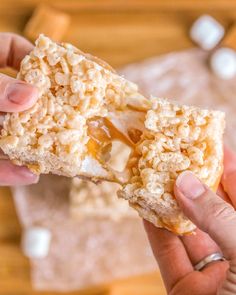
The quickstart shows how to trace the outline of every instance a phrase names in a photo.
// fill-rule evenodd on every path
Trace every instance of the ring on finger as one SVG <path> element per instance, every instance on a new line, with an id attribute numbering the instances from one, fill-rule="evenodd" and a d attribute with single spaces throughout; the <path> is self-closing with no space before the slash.
<path id="1" fill-rule="evenodd" d="M 214 253 L 213 253 L 205 257 L 195 265 L 194 266 L 194 270 L 199 271 L 201 270 L 209 264 L 216 261 L 224 261 L 226 260 L 222 254 L 218 252 Z"/>

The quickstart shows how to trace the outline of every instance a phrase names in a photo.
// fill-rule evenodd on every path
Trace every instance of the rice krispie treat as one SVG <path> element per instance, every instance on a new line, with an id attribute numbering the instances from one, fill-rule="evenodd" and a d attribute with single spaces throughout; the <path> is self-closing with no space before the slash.
<path id="1" fill-rule="evenodd" d="M 144 111 L 148 106 L 149 102 L 139 93 L 136 85 L 117 75 L 111 67 L 101 60 L 84 53 L 69 44 L 57 44 L 45 36 L 40 35 L 32 52 L 23 59 L 18 78 L 38 87 L 40 94 L 38 101 L 31 109 L 23 112 L 6 115 L 1 134 L 0 147 L 16 165 L 24 165 L 37 174 L 49 172 L 72 177 L 78 175 L 96 179 L 115 179 L 114 172 L 105 164 L 108 159 L 112 140 L 119 139 L 132 145 L 136 126 L 142 124 L 144 117 Z M 128 121 L 128 127 L 122 120 L 122 116 L 136 118 Z M 113 126 L 118 120 L 118 129 Z"/>
<path id="2" fill-rule="evenodd" d="M 131 178 L 119 193 L 119 196 L 128 200 L 131 206 L 135 208 L 143 218 L 151 222 L 158 227 L 163 227 L 178 234 L 184 234 L 192 231 L 195 227 L 184 215 L 178 206 L 173 193 L 173 189 L 176 178 L 182 171 L 189 170 L 193 172 L 198 178 L 214 190 L 216 190 L 220 180 L 222 172 L 223 149 L 222 138 L 224 127 L 224 113 L 217 111 L 202 110 L 196 107 L 180 106 L 162 99 L 152 98 L 152 109 L 147 112 L 145 123 L 146 128 L 128 161 L 128 167 L 132 174 Z"/>
<path id="3" fill-rule="evenodd" d="M 136 209 L 142 217 L 150 221 L 157 226 L 166 228 L 178 234 L 184 234 L 192 231 L 195 227 L 181 212 L 174 197 L 173 190 L 174 183 L 179 173 L 186 170 L 192 170 L 202 181 L 215 190 L 221 177 L 223 153 L 222 135 L 224 128 L 224 114 L 217 111 L 201 110 L 195 107 L 179 106 L 164 100 L 152 98 L 152 104 L 140 94 L 136 85 L 117 75 L 112 68 L 102 61 L 80 51 L 71 45 L 67 44 L 60 45 L 41 35 L 36 42 L 36 46 L 30 54 L 23 59 L 18 78 L 38 87 L 40 94 L 38 101 L 32 108 L 24 112 L 6 115 L 1 133 L 0 147 L 16 165 L 25 165 L 35 173 L 51 173 L 73 177 L 78 176 L 85 177 L 95 181 L 102 179 L 123 183 L 123 189 L 119 192 L 119 196 L 129 201 L 130 205 Z M 113 169 L 110 157 L 114 141 L 124 142 L 132 151 L 124 172 Z"/>

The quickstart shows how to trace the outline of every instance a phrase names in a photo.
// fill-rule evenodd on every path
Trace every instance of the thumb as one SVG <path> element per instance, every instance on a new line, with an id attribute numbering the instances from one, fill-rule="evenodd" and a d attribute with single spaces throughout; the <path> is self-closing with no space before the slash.
<path id="1" fill-rule="evenodd" d="M 17 112 L 25 110 L 29 108 L 36 102 L 38 94 L 38 92 L 37 88 L 22 81 L 17 80 L 2 74 L 0 74 L 0 112 Z"/>
<path id="2" fill-rule="evenodd" d="M 233 207 L 223 200 L 213 192 L 205 185 L 200 182 L 200 180 L 189 171 L 186 171 L 178 176 L 175 186 L 175 195 L 181 208 L 182 208 L 187 217 L 201 229 L 209 234 L 212 238 L 220 247 L 224 255 L 227 260 L 236 262 L 236 237 L 235 233 L 236 229 L 236 213 Z"/>
<path id="3" fill-rule="evenodd" d="M 227 147 L 225 147 L 224 150 L 224 171 L 223 173 L 221 182 L 222 182 L 224 189 L 227 193 L 233 205 L 236 206 L 236 159 L 236 154 L 231 150 Z"/>

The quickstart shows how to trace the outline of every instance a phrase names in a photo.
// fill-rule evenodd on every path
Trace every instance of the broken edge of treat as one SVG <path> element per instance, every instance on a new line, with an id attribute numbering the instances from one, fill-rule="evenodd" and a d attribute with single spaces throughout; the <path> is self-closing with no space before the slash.
<path id="1" fill-rule="evenodd" d="M 69 169 L 65 169 L 69 172 L 68 173 L 64 173 L 57 163 L 59 160 L 54 157 L 51 161 L 55 165 L 54 169 L 48 171 L 49 167 L 43 167 L 44 161 L 46 157 L 49 161 L 50 155 L 38 155 L 40 158 L 38 164 L 38 160 L 36 156 L 30 153 L 30 151 L 24 150 L 17 151 L 13 148 L 14 144 L 9 143 L 2 139 L 5 146 L 7 146 L 9 156 L 15 164 L 20 165 L 23 163 L 30 168 L 33 172 L 39 174 L 42 170 L 42 173 L 47 173 L 49 172 L 61 175 L 72 176 L 76 176 L 75 172 L 85 178 L 88 177 L 95 181 L 95 178 L 118 182 L 119 183 L 125 182 L 127 178 L 127 174 L 117 173 L 101 163 L 95 159 L 91 157 L 86 157 L 81 161 L 82 165 L 80 170 L 71 172 Z M 134 110 L 141 110 L 141 112 L 149 108 L 149 101 L 137 92 L 138 97 L 134 97 L 129 94 L 129 101 L 128 106 L 132 109 L 129 113 L 135 113 Z M 116 72 L 107 63 L 89 54 L 83 52 L 78 49 L 72 45 L 62 43 L 62 47 L 64 45 L 67 49 L 73 48 L 74 52 L 84 56 L 87 59 L 95 63 L 99 66 L 104 68 L 104 69 L 113 73 Z M 36 41 L 36 46 L 38 41 L 42 39 L 51 39 L 41 34 Z M 17 77 L 20 79 L 22 79 L 20 71 Z M 124 121 L 121 127 L 124 127 Z M 68 162 L 64 164 L 68 166 Z M 125 80 L 122 76 L 121 79 Z"/>
<path id="2" fill-rule="evenodd" d="M 189 220 L 179 211 L 179 216 L 177 211 L 173 214 L 167 218 L 158 214 L 152 207 L 155 208 L 151 204 L 147 204 L 147 206 L 141 206 L 139 202 L 140 195 L 135 196 L 132 191 L 124 191 L 120 190 L 118 193 L 118 197 L 124 198 L 129 201 L 130 206 L 136 209 L 141 217 L 155 225 L 156 227 L 165 228 L 178 235 L 186 235 L 193 234 L 196 227 L 193 223 Z M 213 135 L 216 142 L 220 141 L 219 144 L 214 146 L 215 152 L 219 160 L 219 164 L 215 172 L 215 180 L 210 187 L 212 189 L 216 191 L 222 175 L 223 169 L 223 146 L 222 137 L 225 126 L 225 114 L 220 111 L 204 110 L 198 107 L 192 106 L 181 105 L 177 102 L 173 101 L 169 101 L 165 99 L 152 97 L 151 100 L 152 102 L 153 110 L 157 109 L 158 105 L 159 104 L 163 105 L 168 104 L 174 104 L 178 106 L 201 111 L 207 111 L 214 121 L 213 125 L 218 126 Z M 168 222 L 168 218 L 169 218 L 171 222 Z M 145 201 L 142 199 L 141 203 Z"/>
<path id="3" fill-rule="evenodd" d="M 196 227 L 191 221 L 186 218 L 186 220 L 185 220 L 180 223 L 176 222 L 175 224 L 171 224 L 167 222 L 164 221 L 164 218 L 160 217 L 159 218 L 154 210 L 146 210 L 137 203 L 133 203 L 129 202 L 129 205 L 137 211 L 140 217 L 151 223 L 157 227 L 160 228 L 164 228 L 174 233 L 175 234 L 180 236 L 193 234 L 196 229 Z M 120 194 L 120 192 L 117 193 Z"/>

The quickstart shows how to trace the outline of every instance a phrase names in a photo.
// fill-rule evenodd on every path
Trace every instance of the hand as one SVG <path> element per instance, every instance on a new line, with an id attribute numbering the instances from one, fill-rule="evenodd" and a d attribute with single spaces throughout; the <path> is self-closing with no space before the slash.
<path id="1" fill-rule="evenodd" d="M 234 209 L 236 206 L 236 155 L 226 148 L 224 163 L 224 171 L 220 187 L 217 195 L 204 185 L 190 172 L 184 172 L 178 178 L 175 185 L 175 195 L 180 206 L 184 212 L 197 226 L 196 235 L 192 235 L 179 237 L 166 230 L 157 228 L 145 221 L 144 224 L 156 259 L 159 265 L 168 294 L 175 295 L 227 295 L 236 294 L 236 213 Z M 210 263 L 202 271 L 194 271 L 193 265 L 195 265 L 205 257 L 215 252 L 222 252 L 227 261 L 219 261 Z"/>
<path id="2" fill-rule="evenodd" d="M 23 82 L 4 75 L 0 73 L 0 112 L 17 112 L 25 110 L 31 107 L 36 102 L 38 93 L 36 88 Z M 0 68 L 8 66 L 13 68 L 19 71 L 20 62 L 25 55 L 33 48 L 32 44 L 23 38 L 17 35 L 8 33 L 0 33 Z M 25 167 L 14 166 L 9 160 L 0 160 L 0 185 L 23 185 L 37 182 L 39 177 L 32 173 Z"/>

